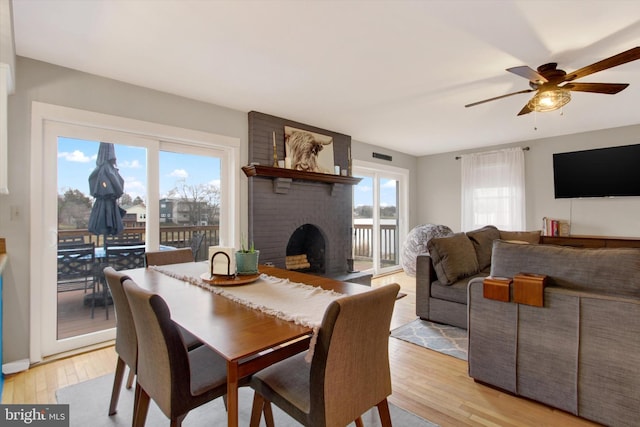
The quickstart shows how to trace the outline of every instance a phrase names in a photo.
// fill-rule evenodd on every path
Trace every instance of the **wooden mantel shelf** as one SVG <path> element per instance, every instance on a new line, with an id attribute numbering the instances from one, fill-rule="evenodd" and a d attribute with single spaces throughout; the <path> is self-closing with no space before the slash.
<path id="1" fill-rule="evenodd" d="M 359 183 L 362 178 L 357 178 L 349 176 L 336 175 L 302 171 L 290 169 L 258 165 L 242 166 L 242 169 L 247 177 L 252 177 L 257 176 L 261 177 L 282 178 L 288 178 L 298 180 L 304 180 L 328 183 L 331 184 L 344 184 L 355 185 Z"/>

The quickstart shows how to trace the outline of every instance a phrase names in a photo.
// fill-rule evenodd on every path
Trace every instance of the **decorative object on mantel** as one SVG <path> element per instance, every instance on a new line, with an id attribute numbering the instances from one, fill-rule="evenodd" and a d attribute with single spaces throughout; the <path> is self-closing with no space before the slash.
<path id="1" fill-rule="evenodd" d="M 333 137 L 303 130 L 287 126 L 284 126 L 285 137 L 286 157 L 291 158 L 291 168 L 295 170 L 330 174 L 334 173 Z"/>
<path id="2" fill-rule="evenodd" d="M 273 133 L 273 167 L 279 167 L 277 153 L 276 138 L 276 134 L 274 130 Z"/>

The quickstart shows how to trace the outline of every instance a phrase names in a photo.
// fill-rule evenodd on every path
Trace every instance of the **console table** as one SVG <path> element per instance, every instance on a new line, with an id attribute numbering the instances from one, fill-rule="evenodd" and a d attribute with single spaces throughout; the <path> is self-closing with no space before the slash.
<path id="1" fill-rule="evenodd" d="M 590 248 L 616 248 L 627 247 L 640 248 L 640 238 L 615 237 L 599 236 L 541 236 L 541 243 L 546 244 L 552 244 L 566 246 Z"/>

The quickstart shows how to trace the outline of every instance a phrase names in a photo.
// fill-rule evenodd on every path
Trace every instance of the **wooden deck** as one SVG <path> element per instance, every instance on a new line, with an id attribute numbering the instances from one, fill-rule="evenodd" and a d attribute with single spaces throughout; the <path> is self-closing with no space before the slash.
<path id="1" fill-rule="evenodd" d="M 94 310 L 94 317 L 91 319 L 91 306 L 85 303 L 85 295 L 91 295 L 90 289 L 86 294 L 83 290 L 75 290 L 77 291 L 58 292 L 57 339 L 62 339 L 94 332 L 115 327 L 115 317 L 114 310 L 112 305 L 108 305 L 109 314 L 109 318 L 107 319 L 105 307 L 100 305 L 96 306 Z"/>

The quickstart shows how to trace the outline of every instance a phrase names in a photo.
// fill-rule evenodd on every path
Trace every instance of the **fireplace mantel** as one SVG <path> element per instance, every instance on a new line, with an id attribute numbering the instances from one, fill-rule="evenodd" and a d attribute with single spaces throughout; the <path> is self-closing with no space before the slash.
<path id="1" fill-rule="evenodd" d="M 336 175 L 302 171 L 290 169 L 258 165 L 248 165 L 241 168 L 247 177 L 251 177 L 256 176 L 274 178 L 284 178 L 322 182 L 332 184 L 344 184 L 355 185 L 359 183 L 362 178 L 357 178 L 349 176 Z"/>

